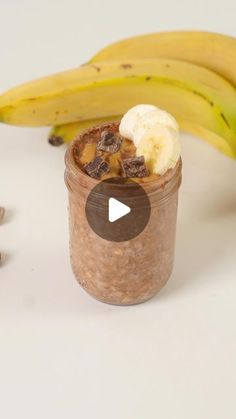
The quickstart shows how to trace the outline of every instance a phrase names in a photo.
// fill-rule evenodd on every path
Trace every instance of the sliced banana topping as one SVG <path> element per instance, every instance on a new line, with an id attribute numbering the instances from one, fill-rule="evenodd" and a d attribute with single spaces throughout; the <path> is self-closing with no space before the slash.
<path id="1" fill-rule="evenodd" d="M 170 128 L 177 132 L 179 132 L 179 127 L 174 117 L 165 111 L 157 108 L 156 109 L 148 111 L 144 114 L 140 116 L 137 120 L 133 128 L 133 140 L 136 147 L 137 147 L 140 141 L 144 135 L 147 129 L 154 127 L 157 125 L 159 125 Z"/>
<path id="2" fill-rule="evenodd" d="M 151 173 L 162 175 L 169 169 L 174 168 L 180 156 L 179 127 L 174 117 L 165 111 L 158 108 L 152 105 L 137 105 L 129 110 L 123 117 L 119 128 L 120 134 L 133 141 L 136 147 L 136 156 L 144 156 L 147 166 Z"/>
<path id="3" fill-rule="evenodd" d="M 137 156 L 142 155 L 145 157 L 145 161 L 150 172 L 162 175 L 169 169 L 174 168 L 179 158 L 180 154 L 180 144 L 177 131 L 171 128 L 165 127 L 159 124 L 154 125 L 156 126 L 150 128 L 146 130 L 138 144 L 137 149 Z"/>
<path id="4" fill-rule="evenodd" d="M 119 128 L 119 131 L 121 135 L 133 141 L 133 133 L 135 124 L 137 123 L 141 116 L 150 111 L 156 110 L 157 108 L 156 106 L 147 104 L 139 104 L 129 109 L 124 115 L 121 120 Z"/>

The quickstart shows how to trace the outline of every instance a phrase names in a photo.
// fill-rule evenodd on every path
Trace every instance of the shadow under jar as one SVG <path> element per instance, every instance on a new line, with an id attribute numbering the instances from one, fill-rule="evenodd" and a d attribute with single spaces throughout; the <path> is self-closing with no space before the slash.
<path id="1" fill-rule="evenodd" d="M 72 268 L 76 278 L 80 284 L 89 294 L 102 302 L 119 305 L 129 305 L 143 302 L 151 298 L 165 285 L 169 278 L 173 268 L 178 197 L 178 190 L 181 183 L 181 173 L 182 163 L 180 158 L 174 169 L 167 170 L 164 175 L 147 178 L 140 184 L 148 196 L 151 207 L 150 218 L 144 230 L 138 235 L 130 240 L 118 242 L 105 240 L 93 231 L 87 221 L 85 209 L 88 196 L 91 191 L 99 182 L 82 171 L 75 161 L 74 156 L 74 150 L 81 140 L 83 135 L 112 127 L 118 129 L 119 124 L 115 122 L 91 128 L 77 137 L 67 150 L 65 158 L 66 167 L 65 174 L 65 181 L 69 194 L 69 207 L 70 255 Z M 114 191 L 111 183 L 111 197 Z"/>

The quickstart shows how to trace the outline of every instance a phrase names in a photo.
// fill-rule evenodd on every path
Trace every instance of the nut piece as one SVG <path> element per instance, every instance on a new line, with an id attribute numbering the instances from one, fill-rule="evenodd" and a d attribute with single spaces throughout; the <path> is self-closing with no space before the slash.
<path id="1" fill-rule="evenodd" d="M 5 212 L 5 208 L 4 207 L 0 207 L 0 224 L 2 220 L 3 220 Z"/>
<path id="2" fill-rule="evenodd" d="M 100 179 L 101 176 L 106 173 L 110 171 L 110 165 L 103 159 L 99 156 L 95 157 L 96 158 L 84 166 L 84 170 L 86 171 L 88 175 L 96 179 Z"/>
<path id="3" fill-rule="evenodd" d="M 144 156 L 140 156 L 138 157 L 134 157 L 122 160 L 121 165 L 122 163 L 123 176 L 127 178 L 139 177 L 140 178 L 145 177 L 149 175 L 149 172 L 145 164 Z"/>
<path id="4" fill-rule="evenodd" d="M 101 139 L 97 144 L 97 150 L 99 150 L 111 153 L 116 153 L 120 149 L 122 141 L 121 137 L 119 135 L 115 134 L 112 131 L 104 130 L 101 135 Z"/>

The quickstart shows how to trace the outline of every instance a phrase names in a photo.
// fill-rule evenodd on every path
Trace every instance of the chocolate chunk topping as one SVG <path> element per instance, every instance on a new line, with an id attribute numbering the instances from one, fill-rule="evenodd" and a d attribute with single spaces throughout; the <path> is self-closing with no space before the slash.
<path id="1" fill-rule="evenodd" d="M 148 176 L 149 174 L 148 170 L 145 164 L 144 156 L 140 156 L 138 157 L 134 157 L 122 160 L 122 168 L 124 177 L 130 178 L 137 177 L 141 178 L 144 177 Z"/>
<path id="2" fill-rule="evenodd" d="M 84 166 L 84 170 L 86 171 L 88 175 L 94 178 L 98 179 L 104 174 L 110 171 L 110 165 L 103 159 L 99 156 L 98 156 L 93 160 Z"/>
<path id="3" fill-rule="evenodd" d="M 120 149 L 122 141 L 121 137 L 119 135 L 115 134 L 111 131 L 108 131 L 106 130 L 101 133 L 101 139 L 97 144 L 97 150 L 99 150 L 111 153 L 115 153 Z"/>

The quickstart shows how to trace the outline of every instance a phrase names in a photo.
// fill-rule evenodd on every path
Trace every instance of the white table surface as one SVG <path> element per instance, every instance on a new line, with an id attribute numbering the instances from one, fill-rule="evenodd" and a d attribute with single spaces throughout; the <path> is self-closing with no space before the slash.
<path id="1" fill-rule="evenodd" d="M 170 281 L 157 297 L 142 305 L 127 307 L 108 306 L 91 299 L 77 284 L 70 269 L 68 251 L 67 195 L 63 179 L 65 149 L 49 147 L 46 140 L 48 129 L 27 129 L 0 125 L 0 205 L 6 207 L 5 223 L 0 226 L 0 251 L 5 254 L 5 260 L 0 269 L 0 417 L 4 419 L 50 419 L 54 418 L 113 419 L 235 419 L 236 357 L 236 184 L 236 164 L 202 141 L 186 135 L 182 135 L 184 169 L 179 208 L 175 268 Z M 104 0 L 93 6 L 93 1 L 52 1 L 0 0 L 1 11 L 0 17 L 1 60 L 0 91 L 29 79 L 75 66 L 85 61 L 100 48 L 114 40 L 135 34 L 167 29 L 186 28 L 208 29 L 235 35 L 235 3 L 231 1 L 218 2 L 199 0 L 196 7 L 193 0 L 176 2 L 176 10 L 170 0 L 163 4 L 148 0 L 143 3 L 121 1 L 114 3 Z"/>

